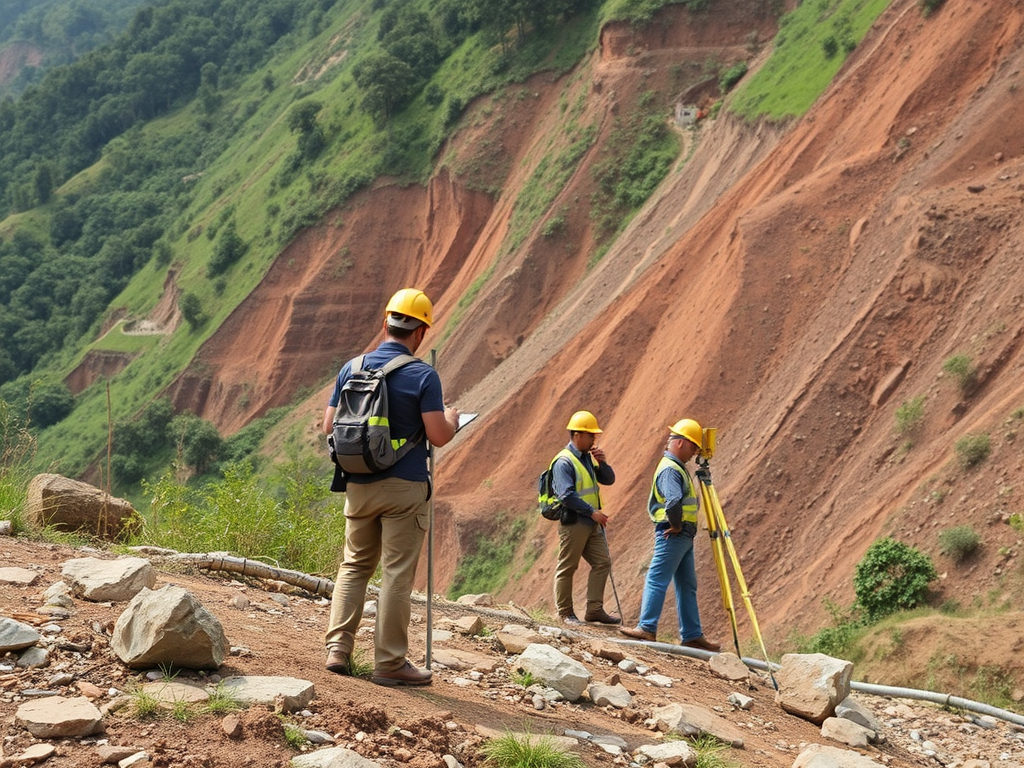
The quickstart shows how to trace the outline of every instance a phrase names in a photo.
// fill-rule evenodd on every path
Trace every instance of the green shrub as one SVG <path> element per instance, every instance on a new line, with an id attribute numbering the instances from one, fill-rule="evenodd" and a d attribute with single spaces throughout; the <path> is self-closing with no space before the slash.
<path id="1" fill-rule="evenodd" d="M 192 330 L 196 329 L 204 323 L 206 318 L 202 306 L 201 299 L 194 293 L 190 291 L 185 291 L 182 295 L 179 301 L 179 308 L 184 318 Z"/>
<path id="2" fill-rule="evenodd" d="M 959 354 L 950 357 L 945 360 L 942 367 L 943 371 L 953 376 L 962 394 L 968 394 L 973 387 L 976 381 L 976 370 L 969 356 L 963 354 Z"/>
<path id="3" fill-rule="evenodd" d="M 748 68 L 746 62 L 739 62 L 723 72 L 720 76 L 719 81 L 720 92 L 724 94 L 731 90 L 747 72 Z"/>
<path id="4" fill-rule="evenodd" d="M 907 435 L 917 432 L 923 422 L 924 412 L 924 404 L 925 398 L 922 394 L 910 400 L 903 402 L 896 410 L 896 432 L 900 435 Z"/>
<path id="5" fill-rule="evenodd" d="M 981 543 L 980 535 L 970 525 L 960 525 L 940 532 L 938 538 L 941 553 L 950 557 L 956 562 L 961 562 L 975 552 Z"/>
<path id="6" fill-rule="evenodd" d="M 797 643 L 798 651 L 802 653 L 821 653 L 837 658 L 852 660 L 856 654 L 856 647 L 860 629 L 863 627 L 863 623 L 856 614 L 854 609 L 844 609 L 826 596 L 823 600 L 824 606 L 831 616 L 832 624 L 819 630 L 816 634 Z"/>
<path id="7" fill-rule="evenodd" d="M 987 433 L 975 435 L 968 434 L 956 441 L 954 448 L 960 464 L 963 469 L 968 469 L 979 464 L 987 458 L 990 452 L 990 439 Z"/>
<path id="8" fill-rule="evenodd" d="M 863 608 L 869 621 L 874 621 L 894 612 L 911 609 L 919 604 L 925 597 L 929 583 L 937 577 L 934 565 L 928 555 L 913 547 L 888 537 L 875 540 L 855 568 L 854 585 L 857 606 Z"/>
<path id="9" fill-rule="evenodd" d="M 918 5 L 921 10 L 923 15 L 927 17 L 933 12 L 939 9 L 944 4 L 945 0 L 918 0 Z"/>
<path id="10" fill-rule="evenodd" d="M 225 467 L 223 479 L 194 488 L 174 480 L 169 470 L 157 483 L 142 482 L 144 492 L 151 500 L 146 529 L 139 539 L 147 543 L 187 552 L 227 551 L 238 556 L 263 559 L 275 565 L 308 573 L 331 573 L 337 568 L 338 554 L 343 549 L 345 528 L 340 501 L 329 491 L 320 459 L 312 458 L 281 463 L 277 475 L 265 481 L 258 479 L 246 462 Z"/>

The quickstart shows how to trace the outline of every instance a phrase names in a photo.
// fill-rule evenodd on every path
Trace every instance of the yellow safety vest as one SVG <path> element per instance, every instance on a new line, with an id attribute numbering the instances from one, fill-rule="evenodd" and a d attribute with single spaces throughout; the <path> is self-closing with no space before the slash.
<path id="1" fill-rule="evenodd" d="M 574 453 L 565 447 L 555 458 L 552 463 L 563 457 L 568 458 L 573 465 L 576 477 L 575 491 L 578 496 L 596 510 L 602 509 L 602 505 L 599 488 L 595 477 L 590 473 L 580 459 L 576 457 Z"/>
<path id="2" fill-rule="evenodd" d="M 663 456 L 655 472 L 649 499 L 649 514 L 652 521 L 656 523 L 667 522 L 666 499 L 661 493 L 656 482 L 659 475 L 666 469 L 670 469 L 680 474 L 685 480 L 685 486 L 688 490 L 688 494 L 682 500 L 682 521 L 696 524 L 697 520 L 698 502 L 694 492 L 693 482 L 685 466 L 666 456 Z"/>

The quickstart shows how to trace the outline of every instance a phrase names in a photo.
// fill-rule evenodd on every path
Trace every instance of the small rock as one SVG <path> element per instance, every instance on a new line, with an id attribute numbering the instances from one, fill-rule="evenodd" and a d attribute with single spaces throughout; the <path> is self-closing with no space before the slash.
<path id="1" fill-rule="evenodd" d="M 44 762 L 56 753 L 56 747 L 48 743 L 38 743 L 30 746 L 14 759 L 18 764 L 25 763 L 31 764 Z"/>
<path id="2" fill-rule="evenodd" d="M 104 694 L 103 690 L 88 681 L 81 680 L 77 682 L 77 687 L 84 697 L 91 699 L 100 699 Z"/>
<path id="3" fill-rule="evenodd" d="M 754 699 L 737 692 L 731 692 L 727 698 L 728 703 L 741 710 L 750 710 L 754 703 Z"/>
<path id="4" fill-rule="evenodd" d="M 234 714 L 227 714 L 221 721 L 221 728 L 227 737 L 234 740 L 240 739 L 243 734 L 243 727 L 239 718 Z"/>

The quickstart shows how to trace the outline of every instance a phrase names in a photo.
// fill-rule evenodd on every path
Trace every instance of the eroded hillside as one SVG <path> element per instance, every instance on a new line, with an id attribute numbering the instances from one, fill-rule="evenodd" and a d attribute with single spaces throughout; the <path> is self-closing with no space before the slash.
<path id="1" fill-rule="evenodd" d="M 564 423 L 571 412 L 584 407 L 597 413 L 618 481 L 606 494 L 614 572 L 627 620 L 635 619 L 650 542 L 644 503 L 667 424 L 687 415 L 720 430 L 713 470 L 763 630 L 770 639 L 818 626 L 825 614 L 821 598 L 850 603 L 852 568 L 875 537 L 889 532 L 932 553 L 943 576 L 940 592 L 967 605 L 975 594 L 998 603 L 1021 585 L 1018 535 L 1005 520 L 1020 507 L 1024 471 L 1017 436 L 1024 406 L 1023 312 L 1024 104 L 1021 93 L 1023 3 L 951 0 L 925 19 L 915 0 L 896 0 L 850 57 L 833 87 L 805 117 L 791 126 L 747 125 L 723 111 L 692 134 L 679 166 L 595 266 L 589 264 L 597 231 L 581 204 L 594 188 L 592 169 L 616 119 L 648 91 L 678 95 L 702 86 L 696 61 L 750 57 L 751 41 L 771 39 L 774 22 L 744 5 L 695 29 L 685 11 L 668 10 L 643 34 L 627 27 L 606 27 L 593 57 L 565 79 L 539 78 L 474 105 L 426 189 L 378 185 L 291 245 L 259 288 L 203 350 L 193 372 L 177 384 L 175 399 L 230 431 L 306 386 L 326 384 L 344 359 L 375 343 L 381 305 L 397 285 L 417 284 L 435 298 L 438 367 L 457 405 L 482 417 L 438 455 L 435 588 L 444 591 L 459 557 L 517 515 L 531 519 L 521 555 L 536 558 L 502 595 L 522 605 L 550 608 L 556 533 L 533 513 L 536 475 L 565 441 Z M 565 105 L 580 105 L 572 117 L 597 131 L 594 146 L 548 210 L 563 219 L 555 237 L 541 220 L 513 250 L 507 247 L 516 198 L 540 161 L 567 140 Z M 937 533 L 957 524 L 972 524 L 985 541 L 980 556 L 959 566 L 938 553 Z M 699 555 L 705 628 L 721 636 L 728 630 L 705 541 Z M 976 468 L 960 470 L 954 444 L 966 434 L 989 434 L 992 454 Z M 923 396 L 925 416 L 916 435 L 896 435 L 895 408 Z M 960 389 L 942 366 L 953 355 L 967 355 L 979 371 L 974 386 Z M 302 410 L 311 443 L 327 393 L 321 388 Z"/>

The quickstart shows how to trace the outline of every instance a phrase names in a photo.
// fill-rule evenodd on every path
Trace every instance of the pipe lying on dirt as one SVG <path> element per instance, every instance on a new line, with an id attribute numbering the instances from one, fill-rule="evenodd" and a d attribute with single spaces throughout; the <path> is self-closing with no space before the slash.
<path id="1" fill-rule="evenodd" d="M 851 681 L 851 690 L 871 695 L 927 701 L 931 703 L 997 718 L 1024 727 L 1024 716 L 986 704 L 951 695 L 924 690 Z M 666 643 L 631 640 L 621 640 L 616 638 L 611 641 L 625 645 L 640 646 L 678 655 L 683 655 L 707 660 L 716 654 L 709 651 Z M 774 663 L 769 665 L 766 661 L 745 657 L 740 658 L 748 667 L 764 671 L 779 671 L 780 665 Z"/>

